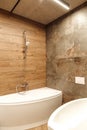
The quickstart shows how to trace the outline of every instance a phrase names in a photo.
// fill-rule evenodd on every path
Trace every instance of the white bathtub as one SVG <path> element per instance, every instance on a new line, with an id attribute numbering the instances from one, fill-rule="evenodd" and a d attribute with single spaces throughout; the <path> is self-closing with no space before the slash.
<path id="1" fill-rule="evenodd" d="M 87 98 L 81 98 L 83 99 L 79 99 L 72 101 L 71 101 L 61 106 L 53 112 L 48 121 L 48 130 L 87 130 Z"/>
<path id="2" fill-rule="evenodd" d="M 53 89 L 45 87 L 43 88 L 41 88 L 28 91 L 23 95 L 23 94 L 21 95 L 17 93 L 13 94 L 6 95 L 4 96 L 0 96 L 0 130 L 24 130 L 41 125 L 47 122 L 48 119 L 51 113 L 58 107 L 62 104 L 62 92 L 58 90 Z"/>

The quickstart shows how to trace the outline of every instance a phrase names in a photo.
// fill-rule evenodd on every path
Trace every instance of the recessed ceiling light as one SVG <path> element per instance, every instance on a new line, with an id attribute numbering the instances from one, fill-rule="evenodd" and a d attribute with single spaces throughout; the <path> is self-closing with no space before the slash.
<path id="1" fill-rule="evenodd" d="M 69 10 L 70 8 L 69 4 L 65 1 L 63 0 L 54 0 L 54 1 L 66 9 Z"/>

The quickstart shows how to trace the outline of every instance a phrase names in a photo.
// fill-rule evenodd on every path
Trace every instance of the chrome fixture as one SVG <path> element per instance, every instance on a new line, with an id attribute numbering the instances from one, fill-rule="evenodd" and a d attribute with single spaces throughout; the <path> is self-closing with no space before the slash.
<path id="1" fill-rule="evenodd" d="M 24 56 L 24 60 L 26 58 L 27 48 L 30 42 L 28 41 L 27 40 L 26 35 L 26 31 L 23 32 L 24 42 L 24 51 L 23 49 Z"/>
<path id="2" fill-rule="evenodd" d="M 63 7 L 68 10 L 70 9 L 69 3 L 68 3 L 64 0 L 54 0 L 54 1 Z"/>
<path id="3" fill-rule="evenodd" d="M 22 83 L 24 84 L 18 84 L 16 87 L 16 92 L 19 94 L 25 94 L 25 93 L 28 89 L 29 88 L 29 84 L 26 82 Z"/>
<path id="4" fill-rule="evenodd" d="M 29 85 L 27 81 L 26 80 L 26 75 L 25 77 L 26 69 L 26 62 L 27 58 L 26 60 L 27 56 L 26 58 L 27 54 L 27 51 L 29 43 L 30 43 L 27 39 L 26 35 L 26 31 L 24 31 L 23 34 L 24 43 L 23 46 L 23 74 L 22 72 L 23 76 L 23 80 L 21 84 L 20 82 L 16 87 L 16 92 L 20 94 L 25 94 L 26 91 L 29 90 Z"/>

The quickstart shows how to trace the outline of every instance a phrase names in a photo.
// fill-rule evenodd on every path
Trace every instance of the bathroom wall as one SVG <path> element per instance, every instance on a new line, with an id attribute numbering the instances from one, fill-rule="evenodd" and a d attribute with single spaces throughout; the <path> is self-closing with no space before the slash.
<path id="1" fill-rule="evenodd" d="M 87 97 L 87 3 L 85 3 L 85 5 L 78 8 L 67 15 L 60 18 L 54 22 L 49 25 L 48 24 L 47 31 L 47 86 L 58 89 L 63 91 L 63 102 L 66 102 L 75 99 L 80 98 Z M 83 77 L 85 77 L 85 85 L 75 83 L 75 78 L 76 76 Z"/>
<path id="2" fill-rule="evenodd" d="M 7 93 L 12 93 L 16 92 L 16 86 L 25 82 L 29 83 L 29 89 L 32 89 L 46 86 L 46 39 L 45 28 L 41 25 L 37 23 L 32 22 L 19 17 L 0 12 L 0 95 L 9 94 Z M 24 36 L 23 34 L 25 30 L 26 32 L 26 36 L 27 42 L 28 40 L 30 44 L 29 45 L 27 48 L 26 54 L 26 58 L 24 60 L 24 46 L 25 42 L 24 40 Z"/>

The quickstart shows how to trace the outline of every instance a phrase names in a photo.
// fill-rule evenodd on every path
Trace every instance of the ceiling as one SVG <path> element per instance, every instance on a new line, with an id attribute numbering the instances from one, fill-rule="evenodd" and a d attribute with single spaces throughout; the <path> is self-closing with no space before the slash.
<path id="1" fill-rule="evenodd" d="M 0 8 L 8 11 L 13 13 L 24 17 L 32 20 L 46 25 L 47 24 L 53 21 L 59 17 L 63 15 L 73 9 L 77 7 L 87 1 L 87 0 L 64 0 L 70 4 L 70 10 L 68 10 L 68 11 L 64 9 L 65 8 L 59 6 L 54 0 L 0 0 Z M 18 1 L 19 2 L 16 6 L 15 5 Z M 13 10 L 14 5 L 15 6 L 15 7 Z"/>

